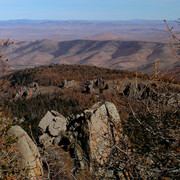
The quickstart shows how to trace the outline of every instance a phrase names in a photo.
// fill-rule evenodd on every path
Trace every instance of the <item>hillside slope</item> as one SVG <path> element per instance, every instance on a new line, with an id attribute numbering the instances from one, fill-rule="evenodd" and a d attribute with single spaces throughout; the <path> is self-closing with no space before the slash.
<path id="1" fill-rule="evenodd" d="M 152 72 L 152 65 L 156 58 L 159 63 L 159 67 L 163 70 L 172 66 L 178 61 L 172 54 L 168 44 L 164 43 L 151 42 L 133 41 L 108 40 L 106 41 L 80 40 L 57 42 L 50 40 L 46 40 L 38 41 L 40 40 L 32 42 L 19 42 L 11 45 L 7 47 L 6 54 L 9 59 L 9 64 L 14 67 L 27 67 L 44 65 L 57 64 L 75 64 L 92 65 L 102 67 L 111 68 L 126 69 L 133 70 L 137 68 L 141 71 L 146 72 Z"/>

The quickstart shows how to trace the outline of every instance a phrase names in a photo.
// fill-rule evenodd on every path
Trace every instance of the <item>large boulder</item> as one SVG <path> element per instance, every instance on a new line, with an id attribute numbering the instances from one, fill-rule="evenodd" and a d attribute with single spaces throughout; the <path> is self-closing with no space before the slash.
<path id="1" fill-rule="evenodd" d="M 67 120 L 64 116 L 57 112 L 52 110 L 51 113 L 49 110 L 46 114 L 42 119 L 39 124 L 38 126 L 42 134 L 39 138 L 39 142 L 46 147 L 47 146 L 51 145 L 56 137 L 63 137 L 61 136 L 65 133 L 66 129 Z"/>
<path id="2" fill-rule="evenodd" d="M 38 179 L 42 179 L 40 178 L 43 174 L 43 171 L 41 159 L 39 152 L 37 147 L 26 132 L 19 126 L 16 125 L 16 126 L 11 127 L 10 131 L 9 129 L 9 134 L 11 134 L 13 136 L 18 138 L 17 143 L 18 144 L 16 144 L 19 150 L 20 160 L 21 161 L 23 162 L 24 167 L 28 169 L 29 171 L 29 175 L 31 178 L 29 179 L 37 179 L 38 176 Z"/>
<path id="3" fill-rule="evenodd" d="M 43 133 L 47 132 L 48 131 L 51 136 L 57 136 L 62 132 L 66 131 L 66 125 L 67 119 L 62 115 L 57 112 L 53 111 L 49 112 L 49 110 L 44 117 L 43 117 L 38 126 Z"/>

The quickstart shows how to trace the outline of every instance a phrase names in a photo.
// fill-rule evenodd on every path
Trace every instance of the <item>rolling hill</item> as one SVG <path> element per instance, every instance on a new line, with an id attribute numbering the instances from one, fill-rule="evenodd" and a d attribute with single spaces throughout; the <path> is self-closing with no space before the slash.
<path id="1" fill-rule="evenodd" d="M 147 72 L 147 73 L 152 72 L 152 65 L 156 59 L 158 63 L 161 70 L 172 68 L 177 61 L 176 57 L 172 56 L 171 50 L 168 43 L 133 41 L 109 40 L 105 41 L 87 40 L 77 40 L 69 41 L 57 42 L 50 40 L 38 40 L 33 42 L 29 41 L 18 42 L 10 45 L 6 49 L 6 54 L 9 59 L 9 64 L 13 67 L 18 68 L 22 68 L 54 64 L 77 64 L 90 65 L 109 68 L 115 68 L 129 70 L 135 70 L 136 68 L 140 71 Z"/>

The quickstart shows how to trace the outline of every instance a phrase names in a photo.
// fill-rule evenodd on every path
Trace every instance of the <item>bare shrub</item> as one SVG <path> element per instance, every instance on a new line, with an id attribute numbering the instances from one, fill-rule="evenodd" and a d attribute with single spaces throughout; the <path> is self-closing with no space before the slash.
<path id="1" fill-rule="evenodd" d="M 167 32 L 171 35 L 169 36 L 170 42 L 169 41 L 170 45 L 170 46 L 172 50 L 172 54 L 175 55 L 180 61 L 180 32 L 177 32 L 177 34 L 174 30 L 174 27 L 170 27 L 167 22 L 168 21 L 164 20 L 165 23 L 167 28 L 166 32 Z M 178 21 L 176 21 L 179 26 L 180 24 L 180 19 L 178 19 Z"/>
<path id="2" fill-rule="evenodd" d="M 141 82 L 135 82 L 131 84 L 129 93 L 127 99 L 130 111 L 130 115 L 127 121 L 124 121 L 124 131 L 128 136 L 130 140 L 132 145 L 131 150 L 129 156 L 130 161 L 129 168 L 134 164 L 135 169 L 128 169 L 128 171 L 134 171 L 135 177 L 139 177 L 144 179 L 153 178 L 157 179 L 165 177 L 175 179 L 178 177 L 180 171 L 179 160 L 179 153 L 178 146 L 180 133 L 179 130 L 179 123 L 180 113 L 179 108 L 180 96 L 178 92 L 173 92 L 170 90 L 173 82 L 173 78 L 168 82 L 163 82 L 163 75 L 158 74 L 158 67 L 156 62 L 154 65 L 154 75 L 150 77 L 148 81 L 144 84 Z"/>

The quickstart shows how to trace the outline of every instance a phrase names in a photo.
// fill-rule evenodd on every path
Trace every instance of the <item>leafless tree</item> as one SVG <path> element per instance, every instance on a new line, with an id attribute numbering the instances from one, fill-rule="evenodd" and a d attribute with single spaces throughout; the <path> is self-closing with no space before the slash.
<path id="1" fill-rule="evenodd" d="M 167 22 L 168 21 L 164 20 L 165 24 L 166 24 L 167 30 L 164 31 L 167 32 L 171 35 L 169 36 L 170 40 L 170 46 L 172 50 L 172 54 L 175 55 L 180 61 L 180 32 L 176 32 L 174 31 L 174 27 L 170 27 Z M 179 26 L 180 24 L 180 20 L 179 18 L 176 22 Z"/>

